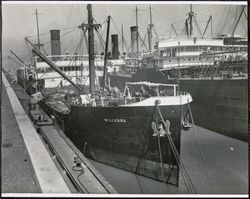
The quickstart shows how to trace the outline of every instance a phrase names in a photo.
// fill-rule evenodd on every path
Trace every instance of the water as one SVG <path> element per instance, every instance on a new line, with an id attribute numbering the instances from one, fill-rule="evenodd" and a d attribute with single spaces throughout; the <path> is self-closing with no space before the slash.
<path id="1" fill-rule="evenodd" d="M 123 170 L 106 165 L 92 160 L 93 161 L 91 161 L 94 165 L 104 176 L 109 182 L 117 191 L 118 193 L 123 194 L 150 194 L 154 193 L 156 194 L 177 193 L 181 191 L 178 191 L 178 187 L 172 185 L 168 185 L 158 181 L 131 173 Z"/>
<path id="2" fill-rule="evenodd" d="M 248 194 L 248 143 L 243 141 L 237 140 L 208 130 L 197 126 L 197 135 L 192 127 L 188 132 L 182 132 L 181 143 L 181 158 L 196 190 L 196 193 L 203 194 Z M 122 170 L 91 160 L 91 161 L 115 189 L 121 194 L 189 194 L 180 173 L 179 185 L 178 187 L 171 185 L 167 185 L 161 182 L 141 176 Z M 200 144 L 201 150 L 200 152 L 198 143 Z"/>

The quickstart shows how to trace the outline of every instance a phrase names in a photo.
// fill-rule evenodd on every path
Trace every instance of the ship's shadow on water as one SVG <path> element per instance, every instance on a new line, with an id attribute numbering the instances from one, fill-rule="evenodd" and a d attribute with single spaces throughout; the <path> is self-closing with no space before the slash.
<path id="1" fill-rule="evenodd" d="M 189 131 L 183 131 L 181 138 L 181 152 L 180 157 L 183 162 L 193 184 L 197 193 L 200 194 L 247 194 L 248 192 L 248 146 L 247 142 L 234 139 L 208 130 L 200 127 L 196 125 L 196 133 L 192 127 Z M 171 185 L 126 171 L 106 165 L 102 163 L 90 160 L 93 164 L 120 194 L 189 194 L 187 190 L 181 174 L 179 176 L 179 186 Z"/>
<path id="2" fill-rule="evenodd" d="M 120 194 L 151 194 L 156 193 L 160 194 L 177 193 L 179 192 L 177 187 L 173 185 L 168 185 L 158 181 L 142 176 L 123 170 L 116 168 L 91 160 L 91 161 L 94 165 L 104 176 L 112 185 L 118 192 Z"/>

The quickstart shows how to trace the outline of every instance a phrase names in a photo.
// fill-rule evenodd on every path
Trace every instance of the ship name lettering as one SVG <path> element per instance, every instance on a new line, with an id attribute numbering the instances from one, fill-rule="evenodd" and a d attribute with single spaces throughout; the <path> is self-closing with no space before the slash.
<path id="1" fill-rule="evenodd" d="M 106 122 L 113 123 L 126 123 L 127 122 L 126 119 L 117 119 L 119 118 L 111 119 L 106 119 L 105 117 L 104 121 Z"/>

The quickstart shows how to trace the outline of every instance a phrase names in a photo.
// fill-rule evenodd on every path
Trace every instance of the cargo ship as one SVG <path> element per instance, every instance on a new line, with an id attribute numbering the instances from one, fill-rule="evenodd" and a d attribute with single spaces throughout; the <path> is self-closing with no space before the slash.
<path id="1" fill-rule="evenodd" d="M 210 21 L 210 19 L 203 33 L 199 37 L 193 35 L 193 26 L 192 21 L 196 21 L 194 17 L 195 13 L 192 10 L 192 5 L 190 5 L 190 11 L 188 14 L 188 18 L 185 22 L 186 34 L 182 36 L 164 38 L 158 41 L 155 49 L 146 53 L 140 54 L 141 59 L 138 59 L 138 64 L 134 68 L 134 73 L 127 72 L 124 70 L 109 72 L 111 86 L 116 86 L 121 89 L 125 87 L 125 82 L 132 81 L 145 81 L 165 83 L 178 83 L 181 89 L 189 92 L 192 96 L 194 101 L 191 105 L 194 115 L 194 120 L 196 124 L 219 133 L 242 140 L 247 141 L 248 137 L 248 82 L 247 67 L 248 63 L 247 52 L 247 39 L 234 34 L 237 25 L 244 11 L 245 6 L 241 6 L 239 17 L 231 35 L 229 34 L 223 34 L 209 38 L 204 36 Z M 131 45 L 135 47 L 135 43 L 138 27 L 132 27 L 131 32 Z M 151 39 L 151 33 L 147 36 Z"/>
<path id="2" fill-rule="evenodd" d="M 102 77 L 99 82 L 95 64 L 96 62 L 94 51 L 94 37 L 93 30 L 99 25 L 93 23 L 92 9 L 92 5 L 88 4 L 88 23 L 78 27 L 88 31 L 88 78 L 89 82 L 85 84 L 80 84 L 77 78 L 79 75 L 75 74 L 85 67 L 79 62 L 69 68 L 69 64 L 67 60 L 62 61 L 62 56 L 56 55 L 49 57 L 43 54 L 39 48 L 26 38 L 26 43 L 31 47 L 33 54 L 37 56 L 35 59 L 35 64 L 26 65 L 18 70 L 18 81 L 31 95 L 30 105 L 38 103 L 49 116 L 59 124 L 67 136 L 81 151 L 88 158 L 141 175 L 171 184 L 178 185 L 179 175 L 179 170 L 183 170 L 180 158 L 180 146 L 181 130 L 190 128 L 189 121 L 190 107 L 189 105 L 192 101 L 192 96 L 186 92 L 182 92 L 177 84 L 172 84 L 152 83 L 147 81 L 127 82 L 123 92 L 109 86 L 106 82 L 108 43 L 109 34 L 107 34 L 106 44 Z M 68 84 L 62 85 L 61 80 L 67 80 Z M 72 72 L 72 76 L 65 74 L 65 70 L 68 72 Z M 41 78 L 47 74 L 47 79 Z M 46 72 L 40 68 L 46 68 Z M 110 20 L 107 21 L 109 27 Z M 102 81 L 102 87 L 99 85 Z M 58 77 L 53 73 L 57 73 Z"/>

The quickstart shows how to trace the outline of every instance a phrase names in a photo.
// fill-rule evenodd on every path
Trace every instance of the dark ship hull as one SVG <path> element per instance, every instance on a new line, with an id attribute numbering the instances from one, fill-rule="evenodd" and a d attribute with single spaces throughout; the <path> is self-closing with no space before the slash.
<path id="1" fill-rule="evenodd" d="M 43 109 L 51 115 L 53 114 L 61 125 L 65 133 L 69 138 L 82 152 L 85 156 L 94 160 L 116 167 L 161 181 L 167 181 L 169 183 L 178 185 L 178 174 L 179 168 L 172 152 L 167 136 L 163 137 L 153 136 L 153 131 L 151 127 L 152 121 L 156 122 L 159 121 L 159 114 L 157 111 L 156 106 L 140 107 L 96 107 L 72 106 L 69 114 L 64 115 L 42 102 Z M 170 130 L 172 139 L 178 152 L 180 153 L 181 121 L 188 111 L 188 104 L 183 104 L 182 106 L 178 105 L 168 106 L 159 106 L 165 121 L 170 120 Z M 161 166 L 161 158 L 163 164 Z"/>
<path id="2" fill-rule="evenodd" d="M 167 79 L 165 75 L 155 69 L 138 69 L 137 73 L 130 77 L 121 76 L 114 74 L 110 74 L 110 78 L 111 86 L 116 86 L 121 89 L 124 87 L 124 83 L 128 81 L 147 81 L 161 83 L 178 83 L 181 90 L 184 90 L 188 92 L 192 95 L 193 99 L 191 106 L 195 123 L 198 125 L 222 134 L 242 140 L 247 141 L 248 137 L 248 79 L 212 79 L 208 80 L 200 79 L 180 79 L 180 81 Z"/>

